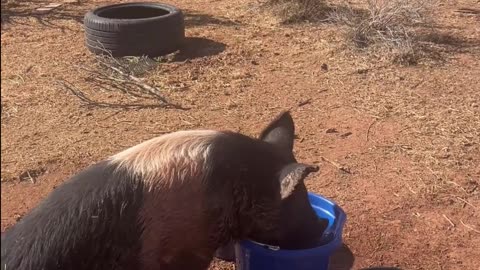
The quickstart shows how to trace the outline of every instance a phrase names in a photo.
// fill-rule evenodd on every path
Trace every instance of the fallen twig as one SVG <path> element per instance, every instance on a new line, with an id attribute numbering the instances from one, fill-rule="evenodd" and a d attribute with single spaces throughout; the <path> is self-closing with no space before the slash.
<path id="1" fill-rule="evenodd" d="M 327 162 L 334 166 L 335 167 L 339 170 L 346 173 L 351 174 L 351 172 L 349 168 L 342 165 L 336 162 L 330 160 L 322 156 L 321 157 L 322 160 Z"/>
<path id="2" fill-rule="evenodd" d="M 450 223 L 452 227 L 455 227 L 455 225 L 445 214 L 441 215 Z"/>
<path id="3" fill-rule="evenodd" d="M 369 139 L 369 136 L 371 129 L 376 122 L 379 121 L 379 118 L 375 118 L 374 122 L 373 120 L 372 122 L 369 126 L 367 130 L 366 136 L 366 140 L 368 143 Z"/>
<path id="4" fill-rule="evenodd" d="M 461 220 L 460 219 L 461 224 L 468 229 L 475 232 L 480 234 L 480 231 L 478 230 L 477 230 L 470 225 L 466 224 Z"/>
<path id="5" fill-rule="evenodd" d="M 460 8 L 455 11 L 455 12 L 460 13 L 462 13 L 472 15 L 480 15 L 480 9 L 464 8 Z"/>
<path id="6" fill-rule="evenodd" d="M 467 205 L 468 205 L 476 210 L 479 210 L 479 208 L 466 200 L 462 198 L 457 196 L 453 196 L 455 199 L 456 197 L 456 199 L 461 201 Z"/>

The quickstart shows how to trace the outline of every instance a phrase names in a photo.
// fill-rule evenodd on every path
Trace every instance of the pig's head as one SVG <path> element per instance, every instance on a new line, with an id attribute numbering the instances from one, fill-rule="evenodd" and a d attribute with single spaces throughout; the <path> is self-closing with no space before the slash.
<path id="1" fill-rule="evenodd" d="M 284 249 L 296 249 L 311 248 L 317 244 L 323 232 L 328 224 L 326 220 L 320 220 L 309 203 L 307 189 L 304 182 L 310 173 L 319 171 L 318 166 L 303 164 L 296 161 L 293 151 L 295 131 L 294 122 L 289 112 L 283 112 L 262 131 L 259 138 L 260 139 L 275 146 L 280 152 L 289 162 L 284 166 L 279 174 L 279 179 L 281 186 L 281 221 L 279 225 L 280 234 L 278 239 L 269 239 L 264 243 L 269 244 L 277 245 Z"/>
<path id="2" fill-rule="evenodd" d="M 279 233 L 272 235 L 251 235 L 250 239 L 266 244 L 279 246 L 283 249 L 299 249 L 310 248 L 318 245 L 320 238 L 329 223 L 324 220 L 320 220 L 315 213 L 309 202 L 307 190 L 304 182 L 310 173 L 315 172 L 319 170 L 318 166 L 304 164 L 297 162 L 293 154 L 294 138 L 295 129 L 293 120 L 289 112 L 283 112 L 266 127 L 260 134 L 259 139 L 272 145 L 285 162 L 278 174 L 278 180 L 280 184 L 281 202 L 280 217 L 280 221 L 277 228 Z M 229 244 L 217 250 L 216 256 L 225 260 L 234 260 L 234 252 L 233 243 Z"/>

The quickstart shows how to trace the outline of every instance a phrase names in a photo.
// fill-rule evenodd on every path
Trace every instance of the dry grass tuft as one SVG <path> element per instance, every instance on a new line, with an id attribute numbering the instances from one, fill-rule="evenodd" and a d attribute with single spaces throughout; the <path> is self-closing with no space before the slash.
<path id="1" fill-rule="evenodd" d="M 368 0 L 366 11 L 361 11 L 357 10 L 348 5 L 342 8 L 334 8 L 329 17 L 334 22 L 340 23 L 348 27 L 347 36 L 357 48 L 370 48 L 377 52 L 385 53 L 395 62 L 411 65 L 416 63 L 421 54 L 414 30 L 416 26 L 429 24 L 431 21 L 431 13 L 434 7 L 434 0 Z"/>
<path id="2" fill-rule="evenodd" d="M 329 9 L 327 5 L 325 0 L 269 0 L 264 4 L 264 8 L 272 12 L 274 15 L 279 17 L 282 23 L 292 23 L 304 21 L 316 22 L 328 19 L 328 13 Z"/>
<path id="3" fill-rule="evenodd" d="M 9 104 L 11 103 L 7 101 L 4 101 L 2 98 L 1 107 L 1 116 L 2 124 L 9 119 L 15 115 L 18 111 L 18 107 L 13 104 Z"/>

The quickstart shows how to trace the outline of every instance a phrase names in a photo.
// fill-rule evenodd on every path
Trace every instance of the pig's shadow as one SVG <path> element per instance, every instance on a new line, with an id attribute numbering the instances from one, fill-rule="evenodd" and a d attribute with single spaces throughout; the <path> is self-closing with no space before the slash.
<path id="1" fill-rule="evenodd" d="M 330 257 L 329 270 L 352 270 L 355 259 L 353 254 L 349 247 L 344 244 L 343 244 L 341 248 L 340 248 Z M 358 270 L 402 270 L 402 269 L 394 267 L 371 267 L 369 268 L 362 268 Z"/>
<path id="2" fill-rule="evenodd" d="M 362 268 L 358 270 L 402 270 L 401 268 L 393 267 L 370 267 L 368 268 Z"/>
<path id="3" fill-rule="evenodd" d="M 349 247 L 344 244 L 330 257 L 329 268 L 329 270 L 348 270 L 352 269 L 354 262 L 355 259 L 353 254 Z"/>

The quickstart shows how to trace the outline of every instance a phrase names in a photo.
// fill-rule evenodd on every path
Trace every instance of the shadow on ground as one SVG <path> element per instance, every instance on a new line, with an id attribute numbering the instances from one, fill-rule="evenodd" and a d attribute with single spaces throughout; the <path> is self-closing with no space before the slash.
<path id="1" fill-rule="evenodd" d="M 475 39 L 469 39 L 459 36 L 454 35 L 450 33 L 443 32 L 437 29 L 430 29 L 430 31 L 424 31 L 417 34 L 417 41 L 429 44 L 434 46 L 438 46 L 444 48 L 444 50 L 451 52 L 462 52 L 472 48 L 476 48 L 480 47 L 480 41 Z"/>
<path id="2" fill-rule="evenodd" d="M 211 15 L 199 13 L 195 11 L 189 10 L 185 10 L 183 11 L 184 15 L 185 26 L 188 27 L 194 27 L 210 25 L 232 26 L 236 26 L 241 24 L 237 22 L 223 17 L 215 17 Z"/>
<path id="3" fill-rule="evenodd" d="M 335 252 L 330 258 L 329 270 L 348 270 L 352 269 L 355 260 L 354 256 L 352 252 L 348 246 L 344 244 L 344 245 Z"/>
<path id="4" fill-rule="evenodd" d="M 211 40 L 206 38 L 194 37 L 186 37 L 184 45 L 180 50 L 174 57 L 173 61 L 184 61 L 197 58 L 212 56 L 216 55 L 224 51 L 226 47 L 226 45 L 222 43 Z"/>
<path id="5" fill-rule="evenodd" d="M 59 7 L 45 14 L 40 14 L 34 10 L 50 3 L 47 1 L 32 2 L 22 1 L 15 1 L 1 0 L 1 22 L 3 27 L 6 24 L 26 24 L 18 19 L 27 18 L 32 18 L 44 26 L 58 27 L 58 25 L 54 23 L 57 20 L 72 20 L 83 24 L 83 18 L 88 9 L 87 7 L 77 4 L 66 3 Z M 240 23 L 224 17 L 218 17 L 189 10 L 183 10 L 185 25 L 187 27 L 196 27 L 210 25 L 235 26 L 240 25 Z"/>
<path id="6" fill-rule="evenodd" d="M 61 6 L 53 9 L 51 11 L 44 14 L 39 13 L 36 9 L 46 6 L 50 2 L 41 2 L 14 1 L 1 0 L 1 25 L 3 30 L 6 26 L 15 24 L 22 25 L 32 25 L 31 21 L 24 19 L 32 19 L 43 26 L 59 29 L 63 31 L 68 30 L 73 30 L 58 22 L 65 21 L 73 21 L 79 23 L 83 23 L 83 17 L 87 11 L 86 7 L 75 4 L 71 4 L 65 3 Z"/>
<path id="7" fill-rule="evenodd" d="M 353 270 L 353 266 L 354 264 L 355 258 L 352 252 L 348 246 L 344 244 L 341 248 L 334 253 L 330 258 L 329 270 Z M 403 270 L 400 268 L 395 267 L 377 266 L 379 267 L 375 267 L 363 268 L 357 270 Z"/>

